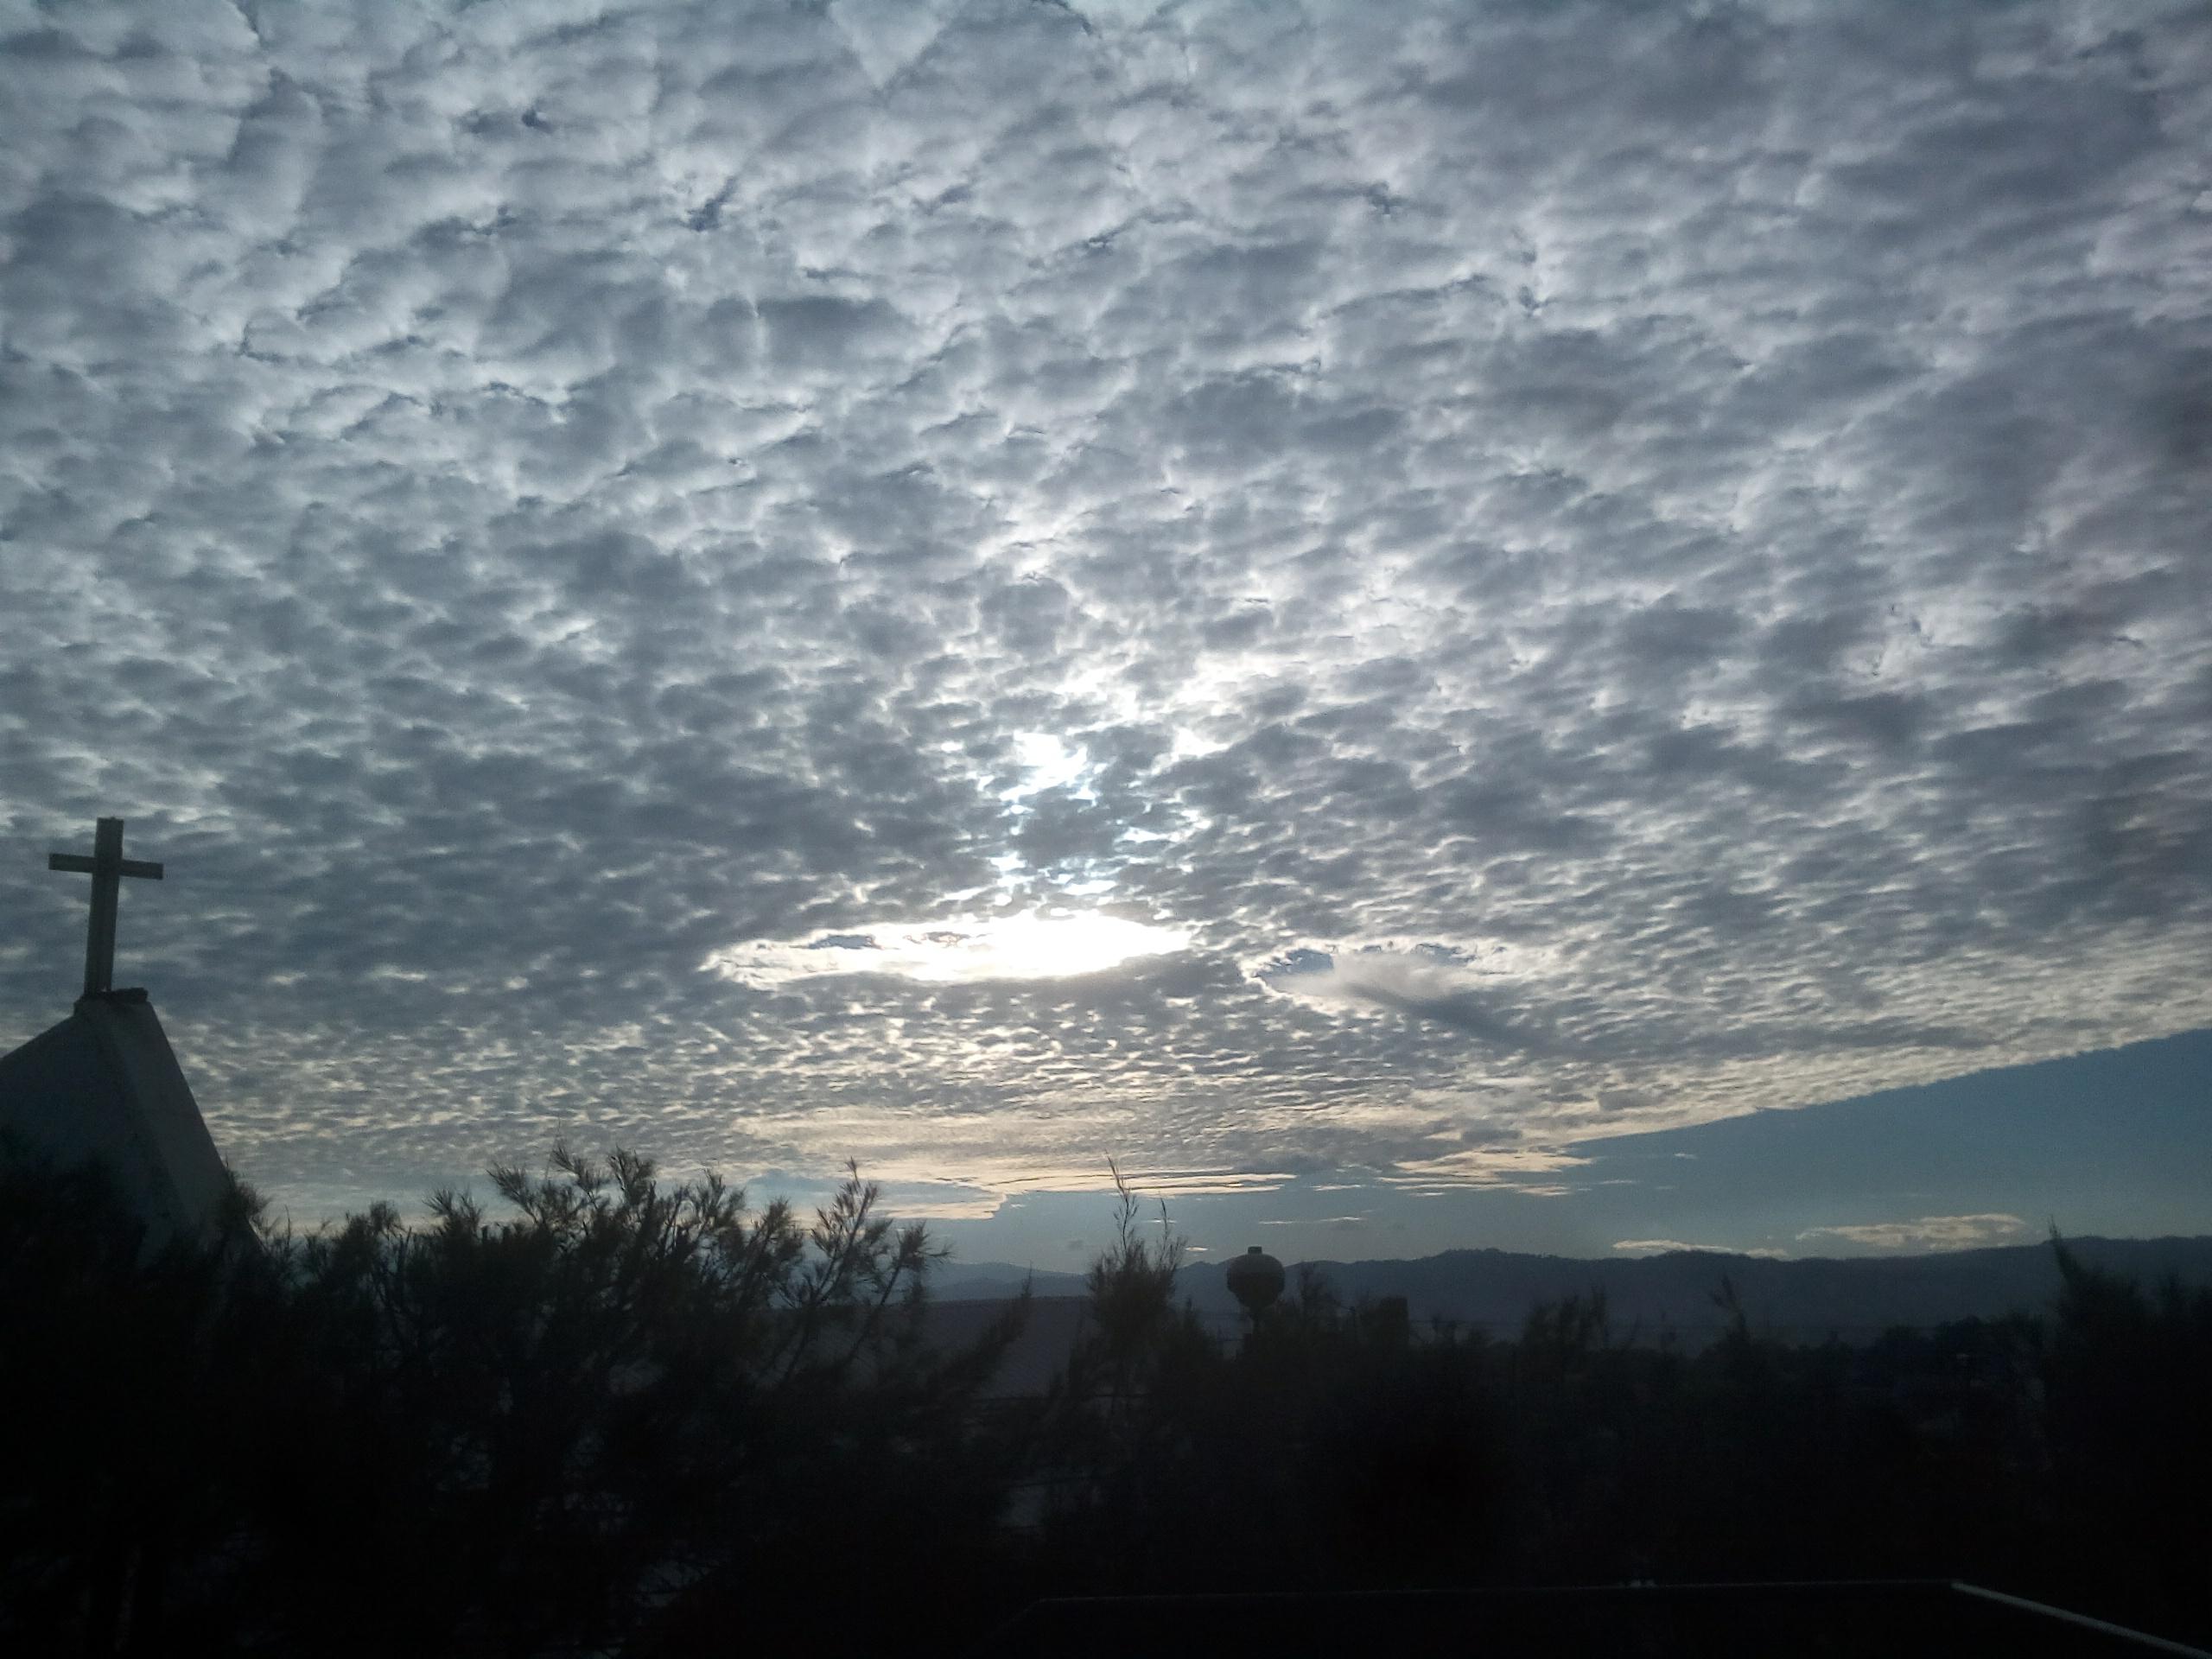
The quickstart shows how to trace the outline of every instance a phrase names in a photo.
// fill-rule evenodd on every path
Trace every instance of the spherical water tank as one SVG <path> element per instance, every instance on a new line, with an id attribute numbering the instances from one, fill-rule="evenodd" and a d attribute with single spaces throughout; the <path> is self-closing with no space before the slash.
<path id="1" fill-rule="evenodd" d="M 1226 1270 L 1227 1288 L 1255 1319 L 1281 1294 L 1287 1278 L 1281 1263 L 1255 1245 L 1249 1248 L 1244 1255 L 1231 1260 Z"/>

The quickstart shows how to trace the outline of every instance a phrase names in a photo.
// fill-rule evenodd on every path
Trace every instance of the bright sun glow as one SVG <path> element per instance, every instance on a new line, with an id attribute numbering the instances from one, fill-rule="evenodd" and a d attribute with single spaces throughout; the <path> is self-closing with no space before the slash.
<path id="1" fill-rule="evenodd" d="M 1047 733 L 1020 733 L 1013 739 L 1016 759 L 1028 774 L 1026 780 L 1007 793 L 1007 799 L 1018 798 L 1077 783 L 1090 766 L 1085 751 Z"/>
<path id="2" fill-rule="evenodd" d="M 802 978 L 857 975 L 889 975 L 929 983 L 1054 979 L 1098 972 L 1136 958 L 1172 953 L 1188 943 L 1188 931 L 1094 913 L 1029 913 L 928 925 L 867 928 L 798 941 L 756 941 L 723 950 L 709 957 L 704 966 L 741 983 L 766 988 Z"/>

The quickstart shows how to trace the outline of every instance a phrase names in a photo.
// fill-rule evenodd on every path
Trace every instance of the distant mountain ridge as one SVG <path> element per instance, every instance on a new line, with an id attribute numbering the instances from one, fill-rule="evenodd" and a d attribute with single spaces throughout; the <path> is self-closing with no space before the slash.
<path id="1" fill-rule="evenodd" d="M 1504 1337 L 1518 1332 L 1533 1306 L 1602 1290 L 1616 1338 L 1649 1340 L 1669 1330 L 1693 1345 L 1719 1331 L 1726 1318 L 1713 1299 L 1726 1276 L 1754 1332 L 1796 1340 L 1869 1340 L 1892 1325 L 1927 1326 L 1965 1319 L 2047 1312 L 2061 1285 L 2055 1256 L 2048 1243 L 1897 1256 L 1779 1260 L 1718 1252 L 1679 1251 L 1637 1258 L 1586 1259 L 1462 1249 L 1421 1259 L 1313 1263 L 1344 1304 L 1403 1295 L 1416 1322 L 1444 1319 Z M 2189 1284 L 2212 1284 L 2212 1236 L 2140 1240 L 2087 1237 L 2065 1241 L 2078 1259 L 2152 1287 L 2171 1275 Z M 1028 1270 L 1002 1263 L 946 1263 L 931 1288 L 944 1300 L 994 1300 L 1017 1295 L 1027 1277 L 1039 1298 L 1082 1295 L 1084 1274 Z M 1179 1276 L 1179 1294 L 1204 1315 L 1233 1316 L 1237 1306 L 1225 1289 L 1224 1261 L 1187 1264 Z"/>
<path id="2" fill-rule="evenodd" d="M 1087 1295 L 1086 1274 L 1033 1269 L 1001 1262 L 967 1262 L 953 1261 L 938 1264 L 931 1272 L 928 1287 L 933 1298 L 958 1300 L 1012 1299 L 1027 1285 L 1036 1298 Z"/>

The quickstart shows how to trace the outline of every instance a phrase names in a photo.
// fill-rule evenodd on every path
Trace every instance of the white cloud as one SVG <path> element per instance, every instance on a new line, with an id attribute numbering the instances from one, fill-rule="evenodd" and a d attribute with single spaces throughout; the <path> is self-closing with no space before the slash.
<path id="1" fill-rule="evenodd" d="M 1592 1160 L 1554 1148 L 1534 1145 L 1497 1145 L 1470 1147 L 1402 1158 L 1392 1171 L 1381 1178 L 1383 1184 L 1416 1192 L 1442 1192 L 1462 1186 L 1508 1186 L 1531 1196 L 1563 1197 L 1577 1190 L 1574 1185 L 1541 1179 L 1559 1172 L 1582 1166 Z"/>
<path id="2" fill-rule="evenodd" d="M 2025 1230 L 2026 1224 L 2019 1217 L 2001 1213 L 1923 1217 L 1910 1220 L 1816 1227 L 1798 1233 L 1801 1243 L 1832 1239 L 1877 1249 L 1919 1252 L 1977 1248 L 2012 1242 Z"/>
<path id="3" fill-rule="evenodd" d="M 1789 1260 L 1788 1251 L 1769 1247 L 1740 1248 L 1693 1243 L 1670 1239 L 1618 1240 L 1611 1247 L 1614 1251 L 1637 1255 L 1659 1255 L 1676 1252 L 1741 1255 L 1761 1259 Z"/>

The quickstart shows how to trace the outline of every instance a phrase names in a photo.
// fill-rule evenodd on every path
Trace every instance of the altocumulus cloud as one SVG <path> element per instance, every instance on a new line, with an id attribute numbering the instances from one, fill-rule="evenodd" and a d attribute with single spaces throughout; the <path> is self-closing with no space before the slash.
<path id="1" fill-rule="evenodd" d="M 2212 1020 L 2212 646 L 2202 538 L 2212 517 L 2212 26 L 2196 5 L 1923 7 L 498 4 L 423 10 L 179 3 L 149 9 L 1 7 L 0 770 L 10 873 L 0 887 L 0 1041 L 28 1036 L 66 992 L 79 897 L 37 869 L 44 846 L 114 810 L 174 879 L 126 902 L 125 954 L 171 1012 L 232 1160 L 280 1192 L 366 1188 L 512 1154 L 580 1121 L 684 1160 L 940 1179 L 963 1206 L 1122 1156 L 1197 1180 L 1361 1166 L 1418 1191 L 1469 1180 L 1567 1190 L 1574 1141 L 2165 1033 Z"/>

